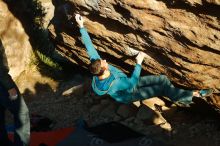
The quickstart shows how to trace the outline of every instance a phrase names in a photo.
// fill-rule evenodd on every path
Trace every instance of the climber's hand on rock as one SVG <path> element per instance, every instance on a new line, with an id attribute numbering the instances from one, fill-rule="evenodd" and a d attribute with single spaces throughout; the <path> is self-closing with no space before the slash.
<path id="1" fill-rule="evenodd" d="M 84 23 L 83 25 L 84 22 L 84 19 L 83 18 L 80 14 L 76 14 L 75 17 L 75 19 L 78 24 L 80 28 L 84 27 Z"/>
<path id="2" fill-rule="evenodd" d="M 140 64 L 141 65 L 146 55 L 146 53 L 145 53 L 141 51 L 140 51 L 137 56 L 136 58 L 137 64 Z"/>

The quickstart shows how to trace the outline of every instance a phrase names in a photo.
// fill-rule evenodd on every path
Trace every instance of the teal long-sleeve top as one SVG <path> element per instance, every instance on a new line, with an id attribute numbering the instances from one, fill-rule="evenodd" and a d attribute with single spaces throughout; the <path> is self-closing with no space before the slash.
<path id="1" fill-rule="evenodd" d="M 135 100 L 135 98 L 133 92 L 139 80 L 141 69 L 141 65 L 137 63 L 131 76 L 132 77 L 127 77 L 127 75 L 120 70 L 115 67 L 111 65 L 109 65 L 109 69 L 111 74 L 108 78 L 101 80 L 99 80 L 97 76 L 93 76 L 92 85 L 93 90 L 96 94 L 101 95 L 107 94 L 109 95 L 117 101 L 120 102 L 125 103 L 129 103 Z M 94 47 L 89 35 L 86 29 L 84 28 L 80 28 L 80 32 L 81 34 L 82 40 L 86 48 L 86 50 L 90 59 L 90 61 L 93 61 L 101 58 L 98 53 Z"/>

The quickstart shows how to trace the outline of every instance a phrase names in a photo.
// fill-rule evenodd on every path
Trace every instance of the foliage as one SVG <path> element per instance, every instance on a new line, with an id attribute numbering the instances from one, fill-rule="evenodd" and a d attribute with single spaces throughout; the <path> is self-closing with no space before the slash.
<path id="1" fill-rule="evenodd" d="M 35 53 L 33 54 L 37 55 L 37 58 L 44 63 L 49 66 L 60 70 L 62 68 L 53 60 L 51 55 L 52 55 L 54 50 L 54 46 L 52 42 L 50 41 L 48 31 L 47 29 L 44 29 L 43 24 L 43 19 L 45 15 L 46 14 L 44 9 L 42 6 L 41 2 L 38 0 L 21 0 L 23 1 L 23 3 L 22 7 L 25 8 L 25 15 L 27 16 L 29 27 L 29 34 L 31 38 L 31 43 Z"/>
<path id="2" fill-rule="evenodd" d="M 37 50 L 36 52 L 39 59 L 45 64 L 50 67 L 54 69 L 62 70 L 62 67 L 57 63 L 53 61 L 55 60 L 53 60 L 49 57 L 48 57 L 39 51 Z"/>

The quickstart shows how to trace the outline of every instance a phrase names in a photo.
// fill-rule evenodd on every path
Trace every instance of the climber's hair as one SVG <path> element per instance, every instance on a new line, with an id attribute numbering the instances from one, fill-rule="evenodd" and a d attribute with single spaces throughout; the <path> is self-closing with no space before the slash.
<path id="1" fill-rule="evenodd" d="M 104 71 L 105 71 L 101 66 L 101 59 L 97 59 L 97 60 L 91 62 L 89 66 L 89 69 L 92 74 L 98 76 L 103 75 Z"/>

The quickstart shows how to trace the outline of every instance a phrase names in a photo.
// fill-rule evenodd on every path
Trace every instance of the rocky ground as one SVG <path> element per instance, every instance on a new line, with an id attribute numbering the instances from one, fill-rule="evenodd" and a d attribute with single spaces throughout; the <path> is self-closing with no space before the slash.
<path id="1" fill-rule="evenodd" d="M 204 103 L 203 109 L 198 109 L 195 103 L 195 105 L 190 108 L 180 108 L 173 104 L 168 103 L 158 98 L 154 98 L 146 100 L 141 103 L 139 102 L 129 105 L 120 104 L 116 102 L 109 97 L 99 97 L 94 95 L 90 90 L 88 76 L 80 74 L 72 75 L 72 77 L 64 80 L 59 80 L 55 81 L 50 78 L 43 77 L 37 72 L 30 71 L 33 73 L 25 73 L 25 79 L 21 77 L 18 80 L 18 84 L 21 85 L 21 79 L 23 85 L 19 88 L 23 90 L 25 89 L 24 85 L 29 86 L 30 90 L 23 91 L 27 103 L 30 111 L 30 113 L 36 113 L 47 117 L 54 121 L 54 129 L 57 129 L 65 127 L 73 127 L 76 120 L 79 119 L 83 119 L 87 122 L 89 126 L 94 126 L 105 122 L 116 121 L 128 126 L 134 130 L 144 134 L 153 136 L 157 139 L 161 140 L 170 145 L 179 146 L 220 146 L 220 127 L 218 115 L 211 111 Z M 32 89 L 29 83 L 27 83 L 28 78 L 37 81 Z M 155 103 L 157 104 L 159 108 L 155 108 Z M 203 104 L 199 102 L 196 104 Z"/>

